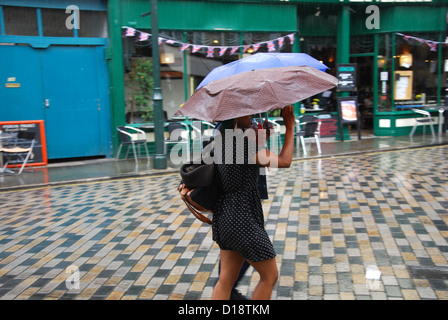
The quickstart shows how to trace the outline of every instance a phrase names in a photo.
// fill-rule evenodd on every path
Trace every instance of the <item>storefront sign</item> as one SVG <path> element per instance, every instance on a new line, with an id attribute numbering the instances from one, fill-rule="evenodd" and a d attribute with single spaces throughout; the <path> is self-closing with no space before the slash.
<path id="1" fill-rule="evenodd" d="M 337 78 L 339 79 L 339 83 L 337 89 L 339 91 L 355 91 L 357 90 L 356 81 L 356 64 L 338 64 L 337 67 Z"/>

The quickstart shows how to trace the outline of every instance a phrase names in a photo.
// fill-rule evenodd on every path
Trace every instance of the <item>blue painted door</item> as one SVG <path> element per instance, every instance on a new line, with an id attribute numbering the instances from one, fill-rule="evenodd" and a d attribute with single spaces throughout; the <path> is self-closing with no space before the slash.
<path id="1" fill-rule="evenodd" d="M 48 159 L 54 159 L 103 155 L 111 156 L 110 112 L 107 83 L 107 70 L 103 46 L 51 46 L 45 49 L 36 49 L 26 46 L 0 46 L 0 77 L 6 81 L 21 83 L 19 88 L 11 88 L 4 86 L 0 89 L 1 104 L 0 113 L 0 120 L 8 121 L 19 120 L 45 120 Z"/>
<path id="2" fill-rule="evenodd" d="M 40 61 L 40 55 L 38 51 L 28 46 L 22 45 L 15 46 L 5 45 L 0 45 L 0 121 L 33 120 L 44 120 L 44 112 L 42 102 L 41 70 Z"/>

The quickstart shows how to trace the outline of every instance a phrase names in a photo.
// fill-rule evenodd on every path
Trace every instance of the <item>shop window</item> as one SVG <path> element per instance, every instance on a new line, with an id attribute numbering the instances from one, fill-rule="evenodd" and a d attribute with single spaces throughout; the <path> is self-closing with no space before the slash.
<path id="1" fill-rule="evenodd" d="M 379 40 L 379 44 L 377 60 L 378 72 L 378 103 L 377 110 L 381 112 L 392 111 L 391 86 L 392 80 L 391 78 L 392 58 L 393 60 L 392 53 L 391 37 L 394 35 L 388 34 L 378 35 Z"/>
<path id="2" fill-rule="evenodd" d="M 394 93 L 395 107 L 398 109 L 404 109 L 408 106 L 419 105 L 437 105 L 438 95 L 438 47 L 431 49 L 424 40 L 437 39 L 437 34 L 420 33 L 420 34 L 414 33 L 411 38 L 407 39 L 397 34 L 394 61 L 395 61 L 394 80 Z"/>
<path id="3" fill-rule="evenodd" d="M 374 50 L 374 39 L 372 35 L 367 35 L 365 36 L 355 36 L 350 38 L 350 52 L 351 54 L 372 53 Z"/>
<path id="4" fill-rule="evenodd" d="M 174 41 L 170 44 L 165 41 L 159 46 L 161 64 L 160 68 L 161 74 L 161 85 L 164 99 L 163 106 L 167 119 L 173 119 L 175 113 L 180 107 L 195 91 L 197 87 L 212 69 L 242 58 L 242 49 L 241 38 L 244 45 L 254 44 L 269 41 L 281 37 L 285 37 L 285 33 L 245 33 L 242 39 L 240 33 L 230 32 L 184 32 L 162 30 L 159 35 L 162 39 Z M 126 113 L 129 123 L 138 121 L 151 122 L 152 100 L 146 97 L 144 103 L 138 102 L 141 96 L 136 86 L 142 86 L 136 76 L 146 64 L 152 63 L 152 47 L 149 39 L 145 41 L 139 41 L 140 31 L 134 36 L 124 36 L 123 41 L 125 80 Z M 292 52 L 292 44 L 286 38 L 282 46 L 275 42 L 277 52 Z M 266 43 L 262 43 L 253 53 L 268 51 Z M 144 71 L 141 79 L 153 76 Z M 189 44 L 188 48 L 183 51 L 180 50 L 182 44 Z M 193 50 L 193 45 L 197 45 L 197 50 Z M 252 53 L 247 50 L 243 55 Z"/>
<path id="5" fill-rule="evenodd" d="M 336 77 L 336 67 L 337 41 L 336 37 L 319 37 L 301 37 L 297 39 L 300 43 L 301 51 L 308 54 L 314 58 L 320 61 L 329 68 L 327 72 Z M 326 111 L 334 112 L 337 110 L 336 93 L 336 87 L 329 92 L 320 94 L 302 101 L 302 104 L 308 109 L 312 109 L 317 105 L 319 109 L 322 109 Z"/>
<path id="6" fill-rule="evenodd" d="M 66 21 L 69 16 L 63 9 L 41 9 L 42 20 L 43 34 L 44 36 L 55 37 L 74 37 L 74 29 L 69 29 L 66 25 Z"/>
<path id="7" fill-rule="evenodd" d="M 82 10 L 80 13 L 80 28 L 78 32 L 78 37 L 90 37 L 103 38 L 107 38 L 108 34 L 107 29 L 107 13 L 104 11 L 93 11 Z"/>
<path id="8" fill-rule="evenodd" d="M 35 8 L 4 6 L 3 9 L 4 21 L 5 33 L 8 35 L 33 36 L 38 36 L 37 16 Z"/>

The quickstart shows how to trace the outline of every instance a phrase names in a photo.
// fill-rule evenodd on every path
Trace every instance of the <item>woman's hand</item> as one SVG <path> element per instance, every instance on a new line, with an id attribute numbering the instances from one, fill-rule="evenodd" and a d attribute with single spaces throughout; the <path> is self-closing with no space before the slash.
<path id="1" fill-rule="evenodd" d="M 184 197 L 190 190 L 190 189 L 185 187 L 185 184 L 180 184 L 178 188 L 179 194 L 180 192 L 181 197 Z"/>
<path id="2" fill-rule="evenodd" d="M 284 107 L 282 111 L 282 115 L 286 129 L 291 129 L 293 130 L 295 126 L 295 119 L 294 110 L 292 105 L 290 105 L 285 107 Z"/>

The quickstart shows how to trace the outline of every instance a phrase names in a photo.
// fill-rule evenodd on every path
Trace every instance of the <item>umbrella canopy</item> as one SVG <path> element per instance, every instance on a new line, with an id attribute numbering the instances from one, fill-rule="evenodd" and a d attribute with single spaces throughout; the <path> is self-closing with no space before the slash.
<path id="1" fill-rule="evenodd" d="M 284 67 L 255 70 L 241 73 L 214 81 L 196 91 L 176 113 L 177 114 L 212 122 L 226 120 L 243 116 L 256 114 L 284 107 L 335 87 L 338 82 L 337 78 L 309 66 L 300 67 Z"/>
<path id="2" fill-rule="evenodd" d="M 248 71 L 262 69 L 278 67 L 297 66 L 310 66 L 322 71 L 327 71 L 328 67 L 309 55 L 304 53 L 277 53 L 258 53 L 230 63 L 214 68 L 203 80 L 196 89 L 198 89 L 212 81 L 224 78 L 229 76 Z"/>

